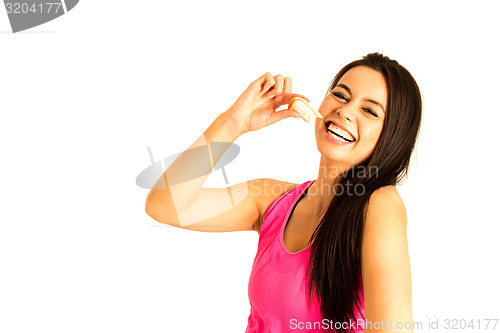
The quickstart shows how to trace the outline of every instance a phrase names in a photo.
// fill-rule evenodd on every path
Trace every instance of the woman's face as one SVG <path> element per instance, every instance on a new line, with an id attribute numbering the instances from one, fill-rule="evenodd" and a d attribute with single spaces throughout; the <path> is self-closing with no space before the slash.
<path id="1" fill-rule="evenodd" d="M 347 71 L 330 93 L 322 102 L 319 111 L 323 118 L 316 118 L 315 126 L 317 147 L 325 159 L 348 168 L 360 163 L 372 154 L 382 131 L 387 105 L 387 90 L 385 80 L 382 74 L 368 67 L 362 66 L 356 66 Z"/>

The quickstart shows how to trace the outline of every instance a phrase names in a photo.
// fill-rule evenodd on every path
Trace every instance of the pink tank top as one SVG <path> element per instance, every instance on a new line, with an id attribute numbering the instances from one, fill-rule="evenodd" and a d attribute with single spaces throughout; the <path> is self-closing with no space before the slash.
<path id="1" fill-rule="evenodd" d="M 298 202 L 305 194 L 314 181 L 308 181 L 293 189 L 276 199 L 267 207 L 263 220 L 259 237 L 257 253 L 253 263 L 249 281 L 248 292 L 251 309 L 247 327 L 245 333 L 261 333 L 270 332 L 274 333 L 291 332 L 322 332 L 323 323 L 319 303 L 315 295 L 310 305 L 308 301 L 306 273 L 310 252 L 310 245 L 299 252 L 291 252 L 287 250 L 283 240 L 284 231 L 289 218 Z M 359 312 L 355 311 L 356 318 L 362 318 Z M 364 299 L 362 303 L 364 309 Z"/>

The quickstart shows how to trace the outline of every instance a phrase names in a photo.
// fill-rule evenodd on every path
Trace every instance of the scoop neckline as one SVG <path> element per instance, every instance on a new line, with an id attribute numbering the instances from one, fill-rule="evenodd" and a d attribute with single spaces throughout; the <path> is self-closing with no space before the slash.
<path id="1" fill-rule="evenodd" d="M 280 227 L 279 239 L 281 247 L 287 254 L 292 255 L 299 254 L 307 250 L 311 247 L 311 243 L 306 247 L 303 249 L 296 252 L 292 252 L 288 250 L 284 242 L 284 231 L 293 210 L 297 204 L 299 200 L 303 197 L 306 192 L 310 187 L 315 180 L 311 180 L 313 181 L 309 181 L 309 184 L 305 186 L 302 186 L 298 195 L 294 199 L 289 207 L 286 215 L 282 224 L 281 229 Z M 308 183 L 307 182 L 303 184 L 303 185 Z"/>

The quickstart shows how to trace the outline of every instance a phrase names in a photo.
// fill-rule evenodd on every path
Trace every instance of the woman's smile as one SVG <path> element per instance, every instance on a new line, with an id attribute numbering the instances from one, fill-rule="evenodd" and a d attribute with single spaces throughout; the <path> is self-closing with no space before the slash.
<path id="1" fill-rule="evenodd" d="M 337 84 L 330 90 L 318 110 L 324 119 L 316 118 L 317 147 L 319 151 L 325 158 L 329 166 L 340 165 L 344 168 L 349 168 L 367 159 L 373 152 L 382 131 L 385 117 L 385 111 L 387 107 L 387 90 L 384 76 L 373 69 L 365 66 L 355 66 L 347 71 L 339 80 Z M 341 146 L 349 146 L 344 148 Z"/>
<path id="2" fill-rule="evenodd" d="M 348 131 L 345 128 L 334 121 L 329 120 L 325 124 L 325 129 L 326 139 L 334 144 L 341 145 L 346 145 L 353 144 L 357 139 Z"/>

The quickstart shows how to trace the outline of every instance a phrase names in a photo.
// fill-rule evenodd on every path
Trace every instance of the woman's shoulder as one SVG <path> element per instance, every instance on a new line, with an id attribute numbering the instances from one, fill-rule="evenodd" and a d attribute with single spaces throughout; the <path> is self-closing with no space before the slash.
<path id="1" fill-rule="evenodd" d="M 269 205 L 275 200 L 291 190 L 301 185 L 301 184 L 280 180 L 269 178 L 261 178 L 251 181 L 250 185 L 257 201 L 257 205 L 259 212 L 260 218 L 257 232 L 260 232 L 260 227 L 263 221 L 264 215 Z"/>
<path id="2" fill-rule="evenodd" d="M 387 185 L 381 187 L 377 189 L 371 194 L 371 198 L 378 199 L 383 199 L 394 200 L 392 201 L 403 203 L 403 202 L 396 187 L 392 185 Z"/>
<path id="3" fill-rule="evenodd" d="M 395 186 L 385 186 L 373 192 L 370 197 L 362 239 L 361 252 L 361 267 L 366 314 L 376 314 L 379 318 L 390 315 L 399 316 L 411 312 L 411 274 L 406 227 L 406 213 L 403 202 Z"/>
<path id="4" fill-rule="evenodd" d="M 393 221 L 393 223 L 401 223 L 405 230 L 406 228 L 406 208 L 402 199 L 396 187 L 392 185 L 388 185 L 379 188 L 372 193 L 365 208 L 366 222 L 371 221 L 372 223 L 376 223 L 376 221 Z"/>

